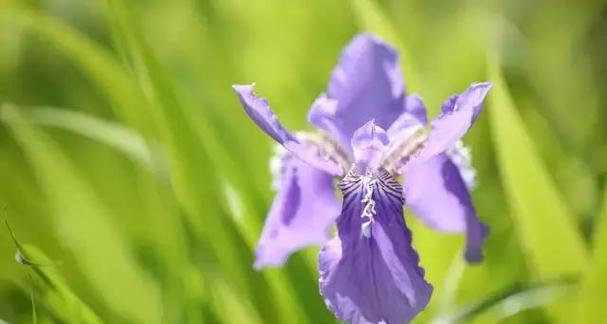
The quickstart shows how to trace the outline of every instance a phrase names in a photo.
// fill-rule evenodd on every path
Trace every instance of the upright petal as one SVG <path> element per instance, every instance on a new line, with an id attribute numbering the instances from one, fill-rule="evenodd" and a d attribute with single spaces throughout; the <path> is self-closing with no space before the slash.
<path id="1" fill-rule="evenodd" d="M 398 61 L 398 55 L 395 49 L 372 35 L 364 33 L 356 36 L 343 51 L 339 63 L 333 71 L 326 97 L 337 101 L 337 107 L 333 109 L 317 105 L 313 106 L 309 116 L 310 122 L 320 128 L 330 133 L 347 151 L 351 152 L 350 139 L 354 131 L 370 120 L 375 119 L 376 124 L 386 130 L 405 108 L 405 95 L 402 74 Z"/>
<path id="2" fill-rule="evenodd" d="M 431 121 L 431 130 L 423 146 L 410 160 L 412 162 L 420 162 L 442 153 L 451 147 L 464 136 L 478 116 L 482 108 L 483 100 L 491 87 L 491 83 L 477 83 L 472 85 L 459 96 L 451 97 L 442 107 L 442 112 L 438 117 Z"/>
<path id="3" fill-rule="evenodd" d="M 371 120 L 357 130 L 352 137 L 351 143 L 354 153 L 356 164 L 360 171 L 364 173 L 367 168 L 375 169 L 378 167 L 382 160 L 384 152 L 390 142 L 385 131 L 380 127 L 375 124 L 374 120 Z"/>
<path id="4" fill-rule="evenodd" d="M 420 97 L 416 95 L 410 95 L 406 99 L 408 109 L 399 116 L 391 125 L 387 132 L 390 140 L 393 144 L 401 142 L 405 140 L 411 136 L 411 134 L 420 128 L 424 128 L 427 121 L 425 105 Z"/>
<path id="5" fill-rule="evenodd" d="M 255 265 L 257 269 L 267 266 L 278 266 L 283 264 L 291 253 L 305 246 L 324 243 L 328 238 L 328 229 L 339 214 L 339 202 L 335 194 L 332 176 L 324 172 L 311 167 L 288 152 L 283 158 L 280 174 L 280 180 L 275 182 L 279 186 L 277 194 L 265 223 L 263 231 L 257 247 Z"/>
<path id="6" fill-rule="evenodd" d="M 257 97 L 254 92 L 254 85 L 234 85 L 233 88 L 237 94 L 246 112 L 261 129 L 276 141 L 299 158 L 314 167 L 333 175 L 339 176 L 344 173 L 342 166 L 335 159 L 323 153 L 319 147 L 300 141 L 281 125 L 277 118 L 270 108 L 268 102 L 264 99 Z"/>
<path id="7" fill-rule="evenodd" d="M 482 260 L 482 244 L 488 233 L 487 227 L 481 223 L 476 213 L 467 187 L 457 166 L 443 153 L 421 163 L 407 165 L 403 170 L 404 180 L 403 185 L 406 202 L 416 216 L 429 226 L 439 231 L 448 232 L 465 232 L 467 236 L 465 258 L 470 262 L 476 262 Z"/>
<path id="8" fill-rule="evenodd" d="M 321 94 L 313 103 L 308 116 L 308 120 L 310 123 L 332 135 L 335 134 L 341 134 L 340 123 L 336 122 L 335 117 L 337 115 L 338 103 L 336 99 L 328 98 L 325 94 Z M 337 139 L 340 137 L 336 136 L 334 137 Z"/>
<path id="9" fill-rule="evenodd" d="M 382 171 L 378 176 L 359 176 L 352 170 L 339 185 L 344 194 L 342 212 L 337 221 L 338 232 L 339 236 L 328 242 L 322 249 L 319 257 L 320 289 L 328 307 L 339 319 L 353 324 L 374 323 L 407 323 L 427 305 L 433 288 L 424 280 L 424 271 L 419 265 L 419 257 L 411 245 L 411 234 L 405 225 L 402 213 L 403 207 L 403 200 L 400 186 L 389 173 Z M 368 210 L 372 210 L 372 221 L 367 233 L 364 226 L 369 220 L 369 216 L 364 216 Z"/>
<path id="10" fill-rule="evenodd" d="M 414 116 L 415 118 L 420 124 L 425 125 L 427 122 L 427 115 L 425 106 L 420 96 L 416 94 L 414 94 L 406 97 L 406 112 Z"/>
<path id="11" fill-rule="evenodd" d="M 394 173 L 398 172 L 401 167 L 408 158 L 412 154 L 420 147 L 426 138 L 426 116 L 425 107 L 421 99 L 417 95 L 407 96 L 407 106 L 411 109 L 402 113 L 399 117 L 390 127 L 387 131 L 390 143 L 384 155 L 383 167 L 390 172 Z"/>

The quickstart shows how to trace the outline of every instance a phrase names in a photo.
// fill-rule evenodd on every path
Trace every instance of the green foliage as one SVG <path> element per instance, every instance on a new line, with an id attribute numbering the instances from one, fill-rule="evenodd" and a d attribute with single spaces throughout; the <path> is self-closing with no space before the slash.
<path id="1" fill-rule="evenodd" d="M 91 284 L 112 310 L 132 321 L 151 323 L 159 322 L 161 318 L 160 292 L 157 286 L 136 262 L 117 226 L 97 198 L 91 188 L 84 183 L 69 160 L 50 139 L 27 123 L 15 108 L 5 104 L 2 108 L 3 119 L 7 121 L 16 139 L 24 150 L 26 157 L 31 164 L 50 204 L 49 209 L 55 228 L 61 231 L 63 243 L 79 257 L 78 261 Z M 115 289 L 115 286 L 129 289 Z M 105 260 L 113 260 L 110 265 Z"/>
<path id="2" fill-rule="evenodd" d="M 587 265 L 587 257 L 584 243 L 569 209 L 564 203 L 533 147 L 531 140 L 515 110 L 513 103 L 498 67 L 493 63 L 491 67 L 490 78 L 494 83 L 490 114 L 497 160 L 504 188 L 510 202 L 520 241 L 530 263 L 533 275 L 542 280 L 564 277 L 574 277 L 581 274 Z"/>
<path id="3" fill-rule="evenodd" d="M 312 101 L 324 88 L 341 49 L 357 31 L 371 31 L 398 47 L 409 92 L 421 92 L 432 116 L 451 93 L 463 90 L 470 82 L 488 80 L 494 83 L 486 109 L 465 140 L 472 148 L 479 185 L 473 196 L 481 219 L 491 227 L 483 264 L 471 266 L 462 261 L 463 236 L 434 233 L 407 213 L 406 217 L 427 276 L 435 288 L 431 303 L 415 322 L 531 323 L 551 321 L 601 323 L 605 317 L 607 254 L 607 196 L 601 198 L 607 173 L 607 97 L 599 90 L 607 81 L 605 50 L 607 23 L 605 1 L 470 2 L 339 0 L 282 1 L 198 0 L 154 1 L 6 1 L 0 4 L 0 206 L 7 206 L 6 216 L 13 230 L 0 231 L 0 318 L 13 323 L 335 323 L 317 291 L 316 248 L 295 254 L 283 269 L 252 270 L 255 245 L 273 195 L 268 165 L 272 143 L 247 119 L 230 88 L 233 83 L 257 82 L 258 92 L 269 99 L 280 118 L 290 129 L 306 129 L 305 116 Z M 501 58 L 487 64 L 485 56 Z"/>

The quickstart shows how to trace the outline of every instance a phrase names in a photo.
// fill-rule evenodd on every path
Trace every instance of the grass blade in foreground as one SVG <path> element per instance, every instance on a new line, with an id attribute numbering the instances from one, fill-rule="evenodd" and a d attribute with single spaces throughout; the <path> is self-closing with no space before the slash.
<path id="1" fill-rule="evenodd" d="M 539 157 L 520 117 L 517 113 L 498 65 L 490 62 L 490 73 L 489 78 L 494 84 L 489 110 L 493 141 L 497 155 L 497 161 L 503 185 L 511 210 L 521 247 L 525 254 L 532 278 L 542 281 L 576 277 L 582 274 L 588 263 L 587 251 L 574 219 L 555 186 Z M 547 307 L 548 313 L 553 321 L 566 323 L 572 311 L 568 301 Z"/>
<path id="2" fill-rule="evenodd" d="M 587 264 L 587 256 L 584 244 L 577 227 L 567 209 L 535 150 L 523 123 L 516 111 L 498 67 L 491 66 L 490 78 L 494 83 L 489 110 L 492 134 L 502 181 L 512 209 L 522 247 L 527 254 L 532 273 L 539 279 L 545 280 L 580 275 Z"/>
<path id="3" fill-rule="evenodd" d="M 538 307 L 546 306 L 558 300 L 565 297 L 572 292 L 574 283 L 566 281 L 556 281 L 554 282 L 546 282 L 522 287 L 514 286 L 494 295 L 488 297 L 487 299 L 464 306 L 454 311 L 442 314 L 429 322 L 433 324 L 458 323 L 500 323 L 510 317 L 527 310 Z"/>
<path id="4" fill-rule="evenodd" d="M 211 248 L 224 270 L 230 274 L 237 287 L 246 287 L 246 274 L 242 271 L 243 266 L 236 251 L 236 244 L 227 231 L 219 215 L 220 199 L 214 188 L 219 187 L 216 176 L 205 171 L 213 168 L 204 144 L 199 141 L 193 129 L 193 125 L 188 121 L 181 103 L 175 92 L 172 82 L 163 69 L 143 35 L 127 4 L 118 0 L 108 1 L 111 17 L 115 18 L 112 22 L 113 32 L 119 35 L 115 38 L 125 43 L 120 45 L 134 62 L 138 62 L 137 79 L 143 89 L 147 83 L 147 95 L 154 108 L 158 109 L 158 117 L 167 147 L 174 190 L 179 202 L 186 211 L 187 218 L 198 238 Z"/>
<path id="5" fill-rule="evenodd" d="M 160 117 L 164 123 L 172 161 L 174 186 L 181 201 L 188 211 L 194 225 L 200 229 L 201 238 L 213 249 L 224 272 L 229 276 L 236 287 L 243 289 L 241 295 L 254 299 L 246 289 L 247 269 L 250 265 L 241 263 L 236 252 L 237 242 L 231 240 L 219 218 L 217 211 L 211 208 L 221 208 L 219 203 L 214 206 L 209 202 L 219 202 L 222 198 L 214 193 L 213 187 L 219 187 L 218 178 L 202 172 L 216 168 L 211 153 L 221 154 L 225 152 L 211 152 L 209 140 L 198 136 L 192 123 L 188 122 L 185 107 L 177 95 L 173 83 L 154 54 L 153 50 L 144 37 L 143 33 L 129 5 L 121 0 L 110 0 L 108 2 L 116 39 L 124 41 L 122 46 L 134 61 L 141 61 L 141 78 L 147 78 L 151 88 L 149 92 L 151 102 L 155 102 L 160 109 Z M 281 320 L 291 322 L 297 321 L 304 322 L 305 314 L 301 313 L 300 308 L 290 294 L 286 293 L 292 289 L 282 274 L 264 274 L 276 298 L 276 312 Z M 239 224 L 235 224 L 244 241 L 252 248 L 254 240 L 248 231 Z"/>
<path id="6" fill-rule="evenodd" d="M 103 301 L 117 313 L 134 322 L 151 323 L 159 323 L 162 317 L 161 310 L 160 293 L 158 287 L 134 260 L 124 239 L 105 208 L 75 170 L 71 163 L 51 140 L 23 119 L 15 106 L 4 105 L 0 111 L 4 120 L 8 121 L 10 128 L 32 166 L 54 212 L 53 220 L 58 231 L 65 234 L 61 236 L 64 243 L 79 260 L 83 271 Z"/>
<path id="7" fill-rule="evenodd" d="M 31 268 L 34 273 L 44 284 L 42 289 L 45 302 L 49 305 L 48 309 L 54 312 L 56 316 L 67 322 L 73 322 L 89 324 L 103 323 L 92 310 L 73 293 L 55 269 L 52 261 L 38 249 L 33 246 L 23 244 L 17 239 L 15 234 L 7 221 L 5 221 L 7 228 L 16 248 L 16 257 L 19 263 Z M 35 323 L 37 315 L 34 308 L 33 317 Z M 34 302 L 32 299 L 32 306 L 35 307 Z M 0 324 L 4 323 L 0 319 Z"/>

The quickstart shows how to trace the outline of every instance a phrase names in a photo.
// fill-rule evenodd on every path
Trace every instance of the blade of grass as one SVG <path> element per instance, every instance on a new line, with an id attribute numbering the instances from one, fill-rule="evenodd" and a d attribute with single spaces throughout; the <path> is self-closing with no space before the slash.
<path id="1" fill-rule="evenodd" d="M 97 324 L 104 323 L 87 304 L 74 293 L 64 279 L 52 265 L 52 261 L 37 247 L 29 245 L 23 245 L 23 254 L 33 262 L 27 266 L 30 266 L 37 278 L 42 282 L 36 286 L 41 293 L 40 296 L 46 306 L 45 308 L 52 312 L 54 316 L 68 323 L 86 323 Z M 39 317 L 32 299 L 32 305 L 35 318 Z"/>
<path id="2" fill-rule="evenodd" d="M 33 284 L 30 288 L 30 295 L 32 311 L 32 320 L 33 324 L 37 324 L 38 323 L 38 319 L 36 305 L 35 300 L 34 289 Z M 27 277 L 30 279 L 31 281 L 31 277 Z"/>
<path id="3" fill-rule="evenodd" d="M 100 119 L 84 113 L 59 108 L 39 107 L 28 111 L 27 115 L 28 121 L 39 125 L 57 127 L 98 141 L 116 149 L 149 171 L 154 171 L 156 176 L 155 180 L 143 172 L 139 178 L 139 192 L 145 192 L 144 197 L 155 197 L 148 200 L 154 207 L 149 207 L 145 212 L 151 215 L 148 219 L 152 223 L 150 236 L 156 241 L 165 242 L 157 245 L 159 256 L 167 262 L 163 264 L 166 274 L 166 290 L 163 295 L 165 302 L 165 316 L 169 322 L 176 321 L 179 310 L 183 304 L 183 285 L 181 271 L 189 266 L 186 245 L 182 239 L 185 235 L 182 230 L 179 221 L 174 212 L 167 207 L 165 202 L 171 200 L 170 195 L 161 193 L 157 181 L 165 179 L 166 170 L 160 166 L 153 164 L 152 154 L 144 140 L 133 130 L 116 123 Z"/>
<path id="4" fill-rule="evenodd" d="M 473 323 L 499 323 L 512 316 L 529 309 L 545 306 L 550 304 L 560 299 L 570 296 L 574 287 L 573 283 L 566 281 L 558 281 L 537 284 L 524 287 L 513 287 L 487 299 L 474 304 L 462 307 L 458 310 L 453 312 L 441 315 L 433 319 L 430 323 L 437 324 L 468 322 Z"/>
<path id="5" fill-rule="evenodd" d="M 496 149 L 501 178 L 513 212 L 522 246 L 525 250 L 532 270 L 539 279 L 550 279 L 556 277 L 580 275 L 587 264 L 587 255 L 585 246 L 578 229 L 571 216 L 568 208 L 564 203 L 537 154 L 520 118 L 515 109 L 498 66 L 493 62 L 490 72 L 490 79 L 495 83 L 490 98 L 491 105 L 489 109 L 493 140 Z"/>
<path id="6" fill-rule="evenodd" d="M 571 213 L 539 158 L 524 125 L 516 111 L 497 62 L 490 61 L 489 79 L 495 83 L 490 98 L 490 122 L 500 175 L 511 209 L 521 247 L 524 252 L 532 276 L 539 280 L 548 280 L 566 277 L 577 277 L 581 275 L 588 264 L 588 255 L 578 227 Z M 555 322 L 566 321 L 571 311 L 568 303 L 548 307 L 548 313 Z"/>
<path id="7" fill-rule="evenodd" d="M 44 284 L 43 290 L 45 293 L 45 298 L 46 302 L 53 305 L 50 309 L 55 312 L 57 316 L 68 322 L 89 323 L 94 324 L 103 323 L 91 309 L 73 293 L 55 269 L 51 260 L 35 246 L 21 244 L 6 219 L 5 223 L 16 249 L 16 258 L 19 263 L 29 267 L 33 272 Z M 31 287 L 31 297 L 33 317 L 33 321 L 37 322 L 37 314 L 34 299 L 33 291 L 34 287 Z"/>
<path id="8" fill-rule="evenodd" d="M 63 234 L 60 238 L 79 260 L 82 270 L 88 277 L 89 281 L 104 302 L 118 314 L 135 322 L 158 323 L 162 319 L 160 292 L 155 282 L 141 268 L 134 260 L 128 245 L 102 203 L 98 200 L 93 191 L 81 178 L 72 164 L 51 139 L 26 122 L 17 109 L 13 106 L 3 105 L 0 112 L 5 120 L 9 120 L 9 127 L 32 167 L 54 213 L 53 220 L 57 231 Z"/>
<path id="9" fill-rule="evenodd" d="M 130 57 L 138 73 L 139 81 L 144 88 L 147 84 L 146 94 L 159 111 L 159 118 L 165 140 L 169 148 L 169 158 L 171 166 L 173 186 L 180 204 L 186 208 L 188 219 L 199 238 L 214 251 L 219 263 L 230 273 L 239 287 L 246 287 L 245 275 L 242 271 L 242 264 L 235 250 L 236 245 L 226 231 L 224 222 L 217 215 L 220 199 L 216 191 L 216 180 L 213 172 L 204 172 L 213 169 L 204 147 L 195 134 L 190 123 L 185 117 L 181 104 L 176 96 L 171 84 L 143 38 L 126 5 L 120 1 L 108 1 L 112 18 L 111 23 L 114 32 L 121 35 L 115 39 L 126 41 L 121 46 Z"/>
<path id="10" fill-rule="evenodd" d="M 152 153 L 141 136 L 133 130 L 114 122 L 103 120 L 82 112 L 50 107 L 40 107 L 28 111 L 27 116 L 30 122 L 41 125 L 61 128 L 90 138 L 114 148 L 149 170 L 153 169 L 152 162 Z"/>
<path id="11" fill-rule="evenodd" d="M 228 241 L 229 235 L 225 234 L 224 226 L 207 206 L 202 205 L 203 198 L 206 203 L 222 201 L 224 197 L 216 194 L 212 187 L 221 188 L 217 178 L 210 178 L 209 173 L 203 175 L 202 170 L 220 168 L 226 175 L 244 188 L 248 187 L 245 176 L 229 171 L 238 170 L 217 142 L 208 125 L 201 125 L 200 129 L 209 129 L 206 133 L 197 132 L 187 120 L 183 105 L 177 96 L 172 84 L 157 61 L 133 17 L 127 4 L 119 0 L 109 0 L 109 5 L 113 19 L 114 32 L 121 35 L 115 39 L 127 42 L 120 47 L 126 48 L 134 64 L 140 71 L 140 75 L 151 87 L 148 92 L 161 110 L 169 144 L 172 148 L 175 174 L 175 188 L 184 188 L 180 195 L 182 203 L 187 205 L 191 216 L 198 218 L 198 223 L 203 219 L 196 216 L 206 214 L 203 236 L 214 249 L 222 268 L 230 272 L 238 287 L 246 287 L 246 275 L 242 269 L 250 268 L 249 264 L 242 264 L 233 250 L 236 246 L 234 241 Z M 289 285 L 282 274 L 264 274 L 276 296 L 276 310 L 283 322 L 303 321 L 305 314 L 301 314 L 289 291 Z M 256 239 L 252 231 L 260 227 L 240 222 L 235 222 L 236 229 L 251 249 Z M 223 204 L 214 208 L 224 207 L 228 204 Z M 255 217 L 246 217 L 248 221 Z M 187 159 L 191 159 L 189 165 Z M 245 290 L 244 294 L 250 293 Z"/>
<path id="12" fill-rule="evenodd" d="M 602 211 L 596 221 L 593 246 L 592 261 L 583 279 L 582 286 L 579 298 L 580 302 L 578 311 L 580 323 L 598 324 L 604 322 L 607 317 L 607 307 L 605 307 L 607 300 L 607 204 L 607 185 L 604 189 L 604 197 Z"/>

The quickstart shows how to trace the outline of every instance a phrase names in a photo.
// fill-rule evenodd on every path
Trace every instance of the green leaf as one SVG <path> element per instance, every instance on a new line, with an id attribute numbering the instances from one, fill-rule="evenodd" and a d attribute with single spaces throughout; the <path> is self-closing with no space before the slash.
<path id="1" fill-rule="evenodd" d="M 30 265 L 35 274 L 43 283 L 38 286 L 47 308 L 64 321 L 70 323 L 85 323 L 96 324 L 104 323 L 92 310 L 89 306 L 78 297 L 69 287 L 64 278 L 60 275 L 50 259 L 41 251 L 36 247 L 29 245 L 24 245 L 21 253 L 32 262 Z"/>
<path id="2" fill-rule="evenodd" d="M 588 263 L 587 253 L 577 225 L 536 152 L 532 141 L 516 110 L 498 66 L 493 62 L 490 71 L 490 79 L 494 84 L 490 98 L 491 104 L 489 110 L 493 141 L 494 142 L 501 179 L 509 202 L 521 245 L 525 253 L 533 275 L 538 279 L 546 280 L 580 275 Z"/>
<path id="3" fill-rule="evenodd" d="M 50 107 L 39 107 L 28 112 L 27 116 L 30 122 L 40 125 L 46 126 L 57 127 L 92 139 L 109 146 L 124 154 L 145 168 L 152 169 L 152 153 L 141 136 L 133 130 L 114 122 L 103 120 L 82 112 Z"/>
<path id="4" fill-rule="evenodd" d="M 603 323 L 607 317 L 607 307 L 605 307 L 607 300 L 607 203 L 607 187 L 605 187 L 603 207 L 601 213 L 596 221 L 593 248 L 592 261 L 584 277 L 579 298 L 580 302 L 579 309 L 580 323 L 598 324 Z"/>
<path id="5" fill-rule="evenodd" d="M 40 186 L 46 195 L 53 212 L 53 220 L 56 231 L 62 234 L 60 238 L 68 249 L 73 253 L 92 286 L 106 304 L 118 314 L 134 322 L 151 323 L 159 323 L 162 317 L 162 308 L 159 288 L 146 272 L 136 263 L 128 244 L 106 208 L 99 200 L 92 189 L 83 180 L 75 167 L 52 140 L 28 123 L 14 106 L 3 105 L 0 114 L 8 123 L 9 127 L 35 172 Z"/>

